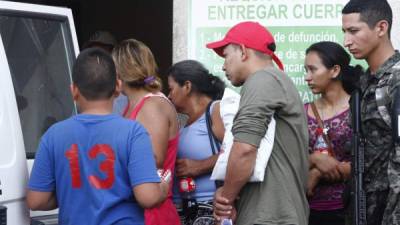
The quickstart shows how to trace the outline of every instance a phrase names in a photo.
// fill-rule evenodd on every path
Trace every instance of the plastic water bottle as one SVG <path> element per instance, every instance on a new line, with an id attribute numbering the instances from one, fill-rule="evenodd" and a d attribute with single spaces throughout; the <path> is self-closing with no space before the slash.
<path id="1" fill-rule="evenodd" d="M 233 223 L 231 219 L 223 219 L 221 223 L 221 225 L 233 225 Z"/>
<path id="2" fill-rule="evenodd" d="M 331 153 L 328 145 L 323 137 L 323 129 L 319 127 L 316 129 L 316 133 L 317 137 L 316 141 L 314 145 L 314 152 L 318 152 L 323 154 L 332 155 Z"/>
<path id="3" fill-rule="evenodd" d="M 192 205 L 196 203 L 191 201 L 193 201 L 191 194 L 195 191 L 196 187 L 196 185 L 194 179 L 190 177 L 184 177 L 179 180 L 179 190 L 181 193 L 184 199 L 188 201 L 188 206 L 191 207 L 191 205 Z"/>
<path id="4" fill-rule="evenodd" d="M 182 193 L 187 193 L 194 192 L 196 187 L 196 185 L 194 179 L 190 177 L 184 177 L 180 179 L 179 184 L 179 191 Z"/>
<path id="5" fill-rule="evenodd" d="M 187 218 L 194 218 L 197 214 L 197 202 L 191 195 L 195 190 L 196 189 L 196 185 L 194 179 L 190 177 L 184 177 L 179 180 L 179 191 L 180 191 L 183 198 L 183 202 L 182 208 L 185 213 Z"/>

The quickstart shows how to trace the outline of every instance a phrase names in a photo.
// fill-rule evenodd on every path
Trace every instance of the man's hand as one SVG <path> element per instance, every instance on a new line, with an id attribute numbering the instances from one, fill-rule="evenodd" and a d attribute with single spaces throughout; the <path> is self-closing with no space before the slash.
<path id="1" fill-rule="evenodd" d="M 229 218 L 235 221 L 237 213 L 235 207 L 234 209 L 233 202 L 229 204 L 229 200 L 225 198 L 222 196 L 223 188 L 223 187 L 220 188 L 216 190 L 214 197 L 214 217 L 219 223 L 225 218 Z"/>
<path id="2" fill-rule="evenodd" d="M 201 161 L 188 159 L 177 159 L 176 164 L 176 175 L 179 177 L 197 177 L 199 174 L 200 173 Z"/>

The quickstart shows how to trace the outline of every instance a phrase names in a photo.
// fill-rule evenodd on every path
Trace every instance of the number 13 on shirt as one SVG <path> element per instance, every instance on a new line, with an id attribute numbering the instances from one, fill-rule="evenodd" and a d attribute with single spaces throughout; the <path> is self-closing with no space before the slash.
<path id="1" fill-rule="evenodd" d="M 95 175 L 91 175 L 88 177 L 89 183 L 93 186 L 98 189 L 106 189 L 111 188 L 114 182 L 115 178 L 114 168 L 115 158 L 114 151 L 109 145 L 105 144 L 96 144 L 88 151 L 89 159 L 94 159 L 101 154 L 105 156 L 105 160 L 100 163 L 99 169 L 107 175 L 104 179 L 100 178 Z M 79 164 L 79 152 L 77 144 L 72 144 L 71 148 L 66 151 L 65 154 L 66 157 L 69 161 L 70 170 L 72 179 L 72 188 L 80 188 L 82 184 L 80 169 Z"/>

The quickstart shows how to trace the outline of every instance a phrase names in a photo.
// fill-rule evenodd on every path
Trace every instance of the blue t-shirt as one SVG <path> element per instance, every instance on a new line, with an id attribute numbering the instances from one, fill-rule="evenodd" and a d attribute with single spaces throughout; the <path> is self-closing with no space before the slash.
<path id="1" fill-rule="evenodd" d="M 42 137 L 36 156 L 29 183 L 29 189 L 34 191 L 51 192 L 56 192 L 59 209 L 59 225 L 74 225 L 78 224 L 95 225 L 125 224 L 134 225 L 144 224 L 144 210 L 139 206 L 134 197 L 132 188 L 139 184 L 155 182 L 161 182 L 157 174 L 150 140 L 146 131 L 139 123 L 125 119 L 115 114 L 105 115 L 96 115 L 80 114 L 52 126 Z"/>
<path id="2" fill-rule="evenodd" d="M 205 112 L 201 117 L 191 124 L 185 127 L 180 130 L 180 136 L 179 141 L 177 158 L 184 158 L 198 160 L 203 160 L 212 156 L 213 154 L 209 139 L 206 121 Z M 209 201 L 213 199 L 216 190 L 215 181 L 210 180 L 211 173 L 199 176 L 194 179 L 195 181 L 196 187 L 195 191 L 188 196 L 181 193 L 179 193 L 178 186 L 179 182 L 179 178 L 176 178 L 174 182 L 174 188 L 173 199 L 175 203 L 181 202 L 181 198 L 188 198 L 186 197 L 194 198 L 198 201 Z M 210 111 L 212 111 L 214 104 L 214 102 L 211 107 Z"/>

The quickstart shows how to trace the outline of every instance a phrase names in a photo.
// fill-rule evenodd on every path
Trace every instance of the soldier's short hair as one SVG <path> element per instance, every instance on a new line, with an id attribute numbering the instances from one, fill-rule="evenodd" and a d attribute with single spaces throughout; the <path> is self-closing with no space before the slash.
<path id="1" fill-rule="evenodd" d="M 360 13 L 360 20 L 368 24 L 369 28 L 373 28 L 379 21 L 383 20 L 387 21 L 389 25 L 388 30 L 388 34 L 390 38 L 391 27 L 392 25 L 392 10 L 389 4 L 386 0 L 351 0 L 343 7 L 342 14 Z"/>

